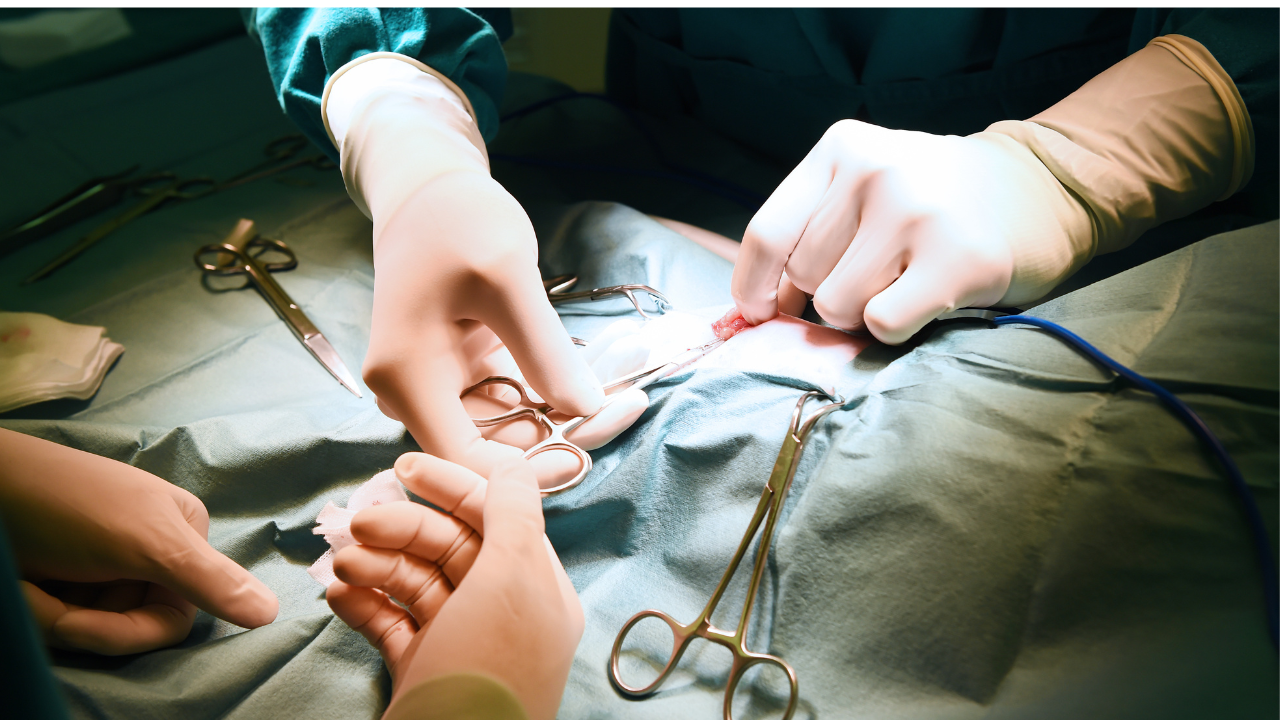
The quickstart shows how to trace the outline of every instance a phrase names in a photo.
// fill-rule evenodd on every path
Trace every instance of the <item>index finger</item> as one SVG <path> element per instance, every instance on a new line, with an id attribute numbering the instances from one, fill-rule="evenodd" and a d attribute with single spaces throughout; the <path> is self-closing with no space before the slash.
<path id="1" fill-rule="evenodd" d="M 396 460 L 395 474 L 402 483 L 418 496 L 452 514 L 483 535 L 483 512 L 488 484 L 485 479 L 468 468 L 425 453 L 406 453 Z"/>
<path id="2" fill-rule="evenodd" d="M 819 159 L 812 152 L 783 180 L 752 219 L 744 234 L 740 252 L 735 263 L 731 283 L 731 292 L 743 317 L 754 325 L 773 318 L 777 314 L 779 284 L 787 261 L 794 250 L 815 210 L 830 186 L 832 171 L 830 163 Z"/>
<path id="3" fill-rule="evenodd" d="M 481 319 L 502 341 L 514 359 L 529 386 L 552 407 L 571 416 L 589 415 L 599 409 L 605 398 L 600 382 L 573 344 L 558 315 L 548 300 L 535 266 L 513 270 L 503 282 L 493 287 L 494 297 L 492 302 L 479 307 Z"/>
<path id="4" fill-rule="evenodd" d="M 165 586 L 198 607 L 215 616 L 243 627 L 254 628 L 273 622 L 278 610 L 278 600 L 267 586 L 241 566 L 212 547 L 180 514 L 175 505 L 154 522 L 155 533 L 149 535 L 148 557 L 143 560 L 150 565 L 143 579 Z"/>

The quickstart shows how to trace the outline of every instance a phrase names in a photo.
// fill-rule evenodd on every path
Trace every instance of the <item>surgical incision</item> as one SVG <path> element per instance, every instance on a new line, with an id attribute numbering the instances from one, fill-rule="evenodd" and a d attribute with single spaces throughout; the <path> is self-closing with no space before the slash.
<path id="1" fill-rule="evenodd" d="M 736 306 L 728 311 L 724 316 L 712 323 L 712 330 L 717 338 L 727 341 L 742 331 L 751 326 L 743 317 L 741 313 Z"/>

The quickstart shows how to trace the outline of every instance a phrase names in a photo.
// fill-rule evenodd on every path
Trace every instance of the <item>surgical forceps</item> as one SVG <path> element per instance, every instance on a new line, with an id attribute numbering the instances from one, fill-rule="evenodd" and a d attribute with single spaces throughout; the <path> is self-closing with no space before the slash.
<path id="1" fill-rule="evenodd" d="M 22 284 L 29 284 L 41 280 L 73 260 L 90 247 L 111 233 L 169 200 L 190 200 L 205 196 L 217 190 L 215 181 L 207 177 L 179 179 L 171 172 L 160 172 L 140 179 L 133 188 L 143 199 L 127 211 L 100 225 L 39 270 L 24 280 Z"/>
<path id="2" fill-rule="evenodd" d="M 268 156 L 266 160 L 224 181 L 217 186 L 217 190 L 224 190 L 271 176 L 296 168 L 309 165 L 318 170 L 334 169 L 337 165 L 322 153 L 306 157 L 291 159 L 309 144 L 305 137 L 299 134 L 291 134 L 272 140 L 264 149 L 264 154 Z"/>
<path id="3" fill-rule="evenodd" d="M 27 284 L 43 279 L 78 256 L 95 243 L 137 218 L 155 209 L 169 199 L 192 200 L 306 165 L 323 171 L 337 166 L 322 154 L 292 160 L 308 143 L 302 135 L 292 134 L 270 141 L 264 149 L 267 159 L 219 183 L 206 176 L 180 182 L 172 172 L 156 172 L 137 178 L 129 178 L 137 166 L 118 174 L 91 179 L 39 211 L 35 217 L 0 235 L 0 257 L 109 208 L 135 192 L 143 197 L 142 201 L 122 214 L 95 228 L 78 242 L 23 282 Z"/>
<path id="4" fill-rule="evenodd" d="M 543 497 L 566 491 L 580 484 L 592 468 L 592 460 L 588 453 L 565 436 L 603 411 L 616 396 L 608 397 L 601 409 L 589 415 L 571 418 L 558 424 L 547 416 L 552 409 L 549 405 L 534 403 L 530 397 L 531 391 L 520 380 L 507 376 L 491 376 L 462 391 L 460 397 L 465 397 L 476 390 L 493 385 L 502 385 L 513 389 L 519 394 L 520 404 L 513 409 L 495 416 L 471 419 L 477 428 L 488 428 L 521 419 L 528 419 L 536 423 L 547 433 L 546 437 L 525 451 L 523 457 L 527 459 L 552 450 L 567 451 L 576 456 L 581 467 L 574 477 L 556 486 L 540 490 Z M 644 388 L 675 373 L 719 347 L 725 341 L 717 340 L 685 351 L 665 363 L 624 376 L 604 386 L 605 393 L 626 387 Z"/>
<path id="5" fill-rule="evenodd" d="M 30 219 L 0 234 L 0 257 L 13 252 L 35 241 L 50 235 L 119 203 L 138 186 L 154 179 L 154 174 L 138 178 L 129 177 L 139 168 L 135 166 L 120 173 L 90 179 L 39 211 Z"/>
<path id="6" fill-rule="evenodd" d="M 622 295 L 628 299 L 639 314 L 646 319 L 651 319 L 651 315 L 645 311 L 635 293 L 640 292 L 649 295 L 653 301 L 658 313 L 662 314 L 671 308 L 671 304 L 662 293 L 649 286 L 640 284 L 630 284 L 604 287 L 588 291 L 568 292 L 579 280 L 576 275 L 560 275 L 543 281 L 544 288 L 552 306 L 584 300 L 595 301 L 615 296 Z"/>
<path id="7" fill-rule="evenodd" d="M 197 250 L 193 258 L 196 265 L 207 275 L 229 276 L 243 274 L 248 278 L 301 343 L 341 384 L 358 398 L 363 397 L 354 379 L 336 351 L 323 335 L 271 276 L 271 272 L 289 270 L 297 266 L 296 254 L 282 241 L 255 236 L 253 221 L 242 219 L 227 239 L 220 243 L 206 245 Z M 258 258 L 268 252 L 281 254 L 285 259 L 280 262 L 260 262 Z M 254 249 L 260 250 L 256 255 L 250 252 Z"/>
<path id="8" fill-rule="evenodd" d="M 694 638 L 701 637 L 728 648 L 734 655 L 725 692 L 724 720 L 732 720 L 732 698 L 738 684 L 747 670 L 756 665 L 765 664 L 776 666 L 787 674 L 791 695 L 781 720 L 791 720 L 798 702 L 798 683 L 795 671 L 786 661 L 774 655 L 749 651 L 746 645 L 746 638 L 757 591 L 764 572 L 772 538 L 780 513 L 796 471 L 806 437 L 819 419 L 842 406 L 843 400 L 821 391 L 810 391 L 802 395 L 795 407 L 788 430 L 768 481 L 747 530 L 726 571 L 700 615 L 688 624 L 681 624 L 665 612 L 650 609 L 639 612 L 627 621 L 619 632 L 612 649 L 609 669 L 610 679 L 619 692 L 632 699 L 642 699 L 656 692 L 669 676 Z M 668 625 L 674 637 L 672 652 L 660 674 L 650 684 L 638 688 L 627 685 L 621 678 L 619 663 L 623 642 L 633 627 L 646 618 L 657 618 Z M 764 525 L 746 598 L 736 631 L 729 633 L 712 625 L 711 617 L 763 521 Z M 801 417 L 805 405 L 810 399 L 824 395 L 836 402 L 821 407 L 802 422 Z"/>

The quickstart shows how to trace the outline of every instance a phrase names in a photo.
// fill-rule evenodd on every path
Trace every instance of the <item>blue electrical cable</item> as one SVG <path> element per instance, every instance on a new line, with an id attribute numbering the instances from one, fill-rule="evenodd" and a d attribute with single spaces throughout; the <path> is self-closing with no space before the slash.
<path id="1" fill-rule="evenodd" d="M 563 101 L 583 99 L 599 101 L 609 105 L 623 114 L 641 135 L 660 165 L 673 172 L 665 173 L 612 166 L 581 163 L 567 163 L 558 161 L 499 154 L 490 157 L 503 161 L 557 168 L 634 175 L 682 182 L 719 196 L 740 205 L 753 212 L 758 211 L 766 197 L 733 183 L 668 160 L 656 138 L 633 111 L 604 95 L 590 93 L 572 92 L 530 104 L 500 117 L 500 124 L 519 118 Z"/>
<path id="2" fill-rule="evenodd" d="M 1013 324 L 1031 325 L 1047 331 L 1072 345 L 1095 362 L 1119 375 L 1133 385 L 1153 394 L 1207 446 L 1225 470 L 1232 486 L 1243 507 L 1263 580 L 1263 591 L 1270 637 L 1273 646 L 1280 650 L 1280 595 L 1277 588 L 1277 568 L 1271 551 L 1270 542 L 1257 501 L 1238 468 L 1221 442 L 1194 411 L 1178 397 L 1160 385 L 1114 360 L 1080 337 L 1062 326 L 1041 318 L 1023 315 L 994 317 L 991 321 L 997 326 Z"/>

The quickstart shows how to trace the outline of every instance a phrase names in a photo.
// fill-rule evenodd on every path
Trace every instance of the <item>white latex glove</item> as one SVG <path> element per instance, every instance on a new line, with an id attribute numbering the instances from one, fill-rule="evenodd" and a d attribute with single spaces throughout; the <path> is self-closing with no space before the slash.
<path id="1" fill-rule="evenodd" d="M 402 421 L 424 450 L 484 473 L 502 458 L 519 454 L 515 448 L 485 440 L 465 412 L 459 398 L 461 391 L 498 370 L 490 360 L 504 342 L 531 387 L 554 407 L 572 416 L 597 411 L 604 399 L 601 387 L 577 353 L 546 297 L 537 266 L 537 243 L 524 209 L 490 176 L 485 148 L 463 92 L 416 60 L 391 53 L 376 53 L 349 63 L 331 78 L 322 101 L 326 125 L 341 154 L 343 176 L 352 199 L 373 219 L 375 280 L 370 345 L 363 368 L 365 380 L 389 415 Z"/>
<path id="2" fill-rule="evenodd" d="M 641 329 L 633 320 L 623 319 L 609 326 L 583 348 L 575 349 L 580 359 L 590 365 L 591 372 L 603 384 L 646 367 L 650 348 L 635 341 Z M 648 396 L 642 389 L 628 388 L 611 394 L 600 409 L 583 423 L 567 433 L 566 439 L 587 451 L 602 447 L 631 426 L 648 407 Z M 527 417 L 480 429 L 483 439 L 526 451 L 547 436 L 546 429 Z M 502 415 L 512 410 L 520 402 L 518 393 L 502 385 L 493 385 L 463 397 L 463 405 L 469 417 L 480 418 Z M 542 487 L 547 488 L 562 484 L 580 471 L 581 461 L 573 454 L 560 449 L 537 454 L 530 459 Z M 500 347 L 483 361 L 489 375 L 504 375 L 522 382 L 522 374 L 508 350 Z M 552 422 L 562 425 L 573 417 L 554 410 L 547 415 Z M 544 403 L 536 395 L 528 406 L 537 407 Z"/>
<path id="3" fill-rule="evenodd" d="M 132 466 L 0 428 L 0 505 L 23 580 L 21 585 L 36 622 L 50 646 L 109 655 L 136 653 L 178 643 L 190 633 L 197 607 L 233 623 L 250 628 L 268 624 L 277 616 L 278 600 L 261 581 L 207 544 L 208 514 L 202 503 L 193 494 Z"/>
<path id="4" fill-rule="evenodd" d="M 1018 305 L 1041 297 L 1098 253 L 1120 250 L 1153 225 L 1189 214 L 1238 190 L 1252 173 L 1253 139 L 1248 115 L 1232 81 L 1202 45 L 1182 36 L 1165 36 L 1099 75 L 1075 93 L 1029 121 L 997 123 L 984 132 L 962 137 L 890 130 L 851 120 L 837 122 L 776 190 L 748 226 L 732 279 L 732 293 L 744 317 L 754 325 L 772 318 L 800 292 L 811 295 L 817 312 L 830 323 L 849 330 L 866 329 L 886 343 L 903 343 L 933 317 L 962 306 Z"/>
<path id="5" fill-rule="evenodd" d="M 410 502 L 395 502 L 363 510 L 352 519 L 351 531 L 359 543 L 337 552 L 333 564 L 338 581 L 329 586 L 326 597 L 335 614 L 378 648 L 392 677 L 393 697 L 385 717 L 418 717 L 433 705 L 432 688 L 421 683 L 462 672 L 493 677 L 512 691 L 532 720 L 549 720 L 555 716 L 584 623 L 579 598 L 545 535 L 539 494 L 530 465 L 519 459 L 503 461 L 485 479 L 462 467 L 425 454 L 408 453 L 396 461 L 396 476 L 412 491 L 451 515 Z"/>

